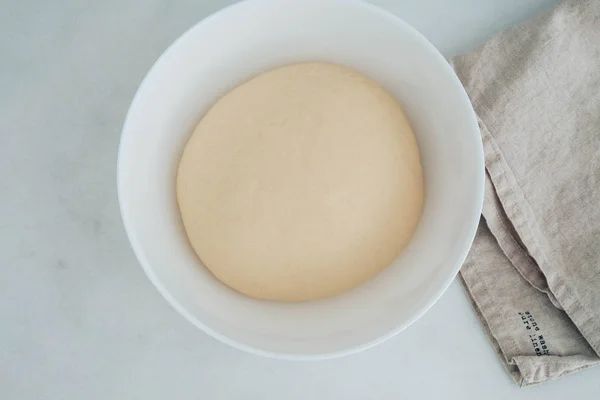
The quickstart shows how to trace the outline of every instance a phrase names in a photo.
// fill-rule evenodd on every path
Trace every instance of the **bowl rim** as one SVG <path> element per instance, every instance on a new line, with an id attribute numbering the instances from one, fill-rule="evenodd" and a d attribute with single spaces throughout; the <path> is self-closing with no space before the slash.
<path id="1" fill-rule="evenodd" d="M 169 45 L 156 60 L 145 75 L 131 101 L 122 127 L 117 157 L 117 194 L 121 217 L 127 237 L 137 259 L 148 278 L 158 291 L 177 312 L 194 325 L 210 336 L 232 347 L 245 352 L 270 358 L 289 360 L 320 360 L 336 358 L 360 352 L 383 342 L 398 334 L 419 319 L 441 298 L 457 275 L 468 254 L 475 237 L 483 207 L 485 175 L 485 167 L 483 145 L 477 147 L 477 153 L 473 156 L 479 167 L 477 173 L 478 177 L 476 185 L 473 189 L 476 206 L 469 220 L 464 222 L 468 233 L 462 249 L 455 258 L 454 267 L 435 292 L 425 304 L 408 319 L 400 323 L 384 334 L 358 345 L 330 352 L 301 354 L 269 351 L 237 341 L 203 323 L 195 317 L 171 295 L 154 273 L 150 263 L 146 258 L 137 239 L 133 225 L 129 217 L 129 207 L 123 200 L 124 187 L 123 178 L 124 141 L 128 135 L 132 109 L 157 68 L 171 51 L 187 38 L 196 29 L 202 24 L 232 9 L 243 7 L 248 3 L 259 3 L 268 4 L 282 0 L 241 0 L 218 10 L 195 23 Z M 427 40 L 422 34 L 395 14 L 363 0 L 319 0 L 319 2 L 339 3 L 344 5 L 353 4 L 380 16 L 397 25 L 410 34 L 435 57 L 441 62 L 442 66 L 457 85 L 457 93 L 469 106 L 466 118 L 470 119 L 471 131 L 480 134 L 476 115 L 465 89 L 450 65 L 434 45 Z"/>

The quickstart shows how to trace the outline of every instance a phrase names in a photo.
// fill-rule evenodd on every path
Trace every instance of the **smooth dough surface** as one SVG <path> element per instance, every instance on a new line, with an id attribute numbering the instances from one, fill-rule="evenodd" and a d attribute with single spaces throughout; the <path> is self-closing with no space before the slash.
<path id="1" fill-rule="evenodd" d="M 239 86 L 218 100 L 201 120 L 184 149 L 177 175 L 177 198 L 186 232 L 192 246 L 202 262 L 218 279 L 235 290 L 255 298 L 282 301 L 306 301 L 334 296 L 367 281 L 391 263 L 408 243 L 420 219 L 424 194 L 420 157 L 414 134 L 399 104 L 374 81 L 345 67 L 324 63 L 302 63 L 283 67 L 266 72 Z"/>

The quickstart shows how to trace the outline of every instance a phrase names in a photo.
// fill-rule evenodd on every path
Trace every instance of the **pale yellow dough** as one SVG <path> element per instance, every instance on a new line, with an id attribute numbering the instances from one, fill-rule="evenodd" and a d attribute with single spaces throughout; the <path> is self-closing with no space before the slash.
<path id="1" fill-rule="evenodd" d="M 391 263 L 408 243 L 420 219 L 424 194 L 422 172 L 417 144 L 412 130 L 399 104 L 373 80 L 344 67 L 323 63 L 303 63 L 275 69 L 258 76 L 236 88 L 217 101 L 196 127 L 183 152 L 177 175 L 177 199 L 189 241 L 202 262 L 221 281 L 235 290 L 255 298 L 282 301 L 306 301 L 334 296 L 367 281 Z"/>

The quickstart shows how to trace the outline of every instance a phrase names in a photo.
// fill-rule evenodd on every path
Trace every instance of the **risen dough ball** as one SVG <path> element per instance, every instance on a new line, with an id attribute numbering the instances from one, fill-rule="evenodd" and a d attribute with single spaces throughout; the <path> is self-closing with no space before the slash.
<path id="1" fill-rule="evenodd" d="M 330 297 L 350 289 L 370 279 L 393 261 L 410 240 L 421 214 L 423 201 L 423 183 L 418 147 L 411 128 L 399 104 L 375 82 L 356 72 L 340 66 L 323 63 L 304 63 L 279 68 L 260 75 L 236 88 L 217 101 L 196 127 L 183 152 L 177 176 L 177 197 L 184 225 L 190 242 L 202 262 L 221 281 L 232 288 L 254 298 L 283 301 L 303 301 Z"/>

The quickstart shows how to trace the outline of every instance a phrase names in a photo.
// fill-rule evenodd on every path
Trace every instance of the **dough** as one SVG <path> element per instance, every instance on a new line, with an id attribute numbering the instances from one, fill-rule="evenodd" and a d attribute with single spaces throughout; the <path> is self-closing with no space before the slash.
<path id="1" fill-rule="evenodd" d="M 419 153 L 413 132 L 399 104 L 374 81 L 345 67 L 324 63 L 302 63 L 278 68 L 258 76 L 236 88 L 217 101 L 196 127 L 183 152 L 177 175 L 177 199 L 189 241 L 204 265 L 221 281 L 232 288 L 253 298 L 282 301 L 306 301 L 334 296 L 367 281 L 391 263 L 410 240 L 421 215 L 424 193 Z"/>

